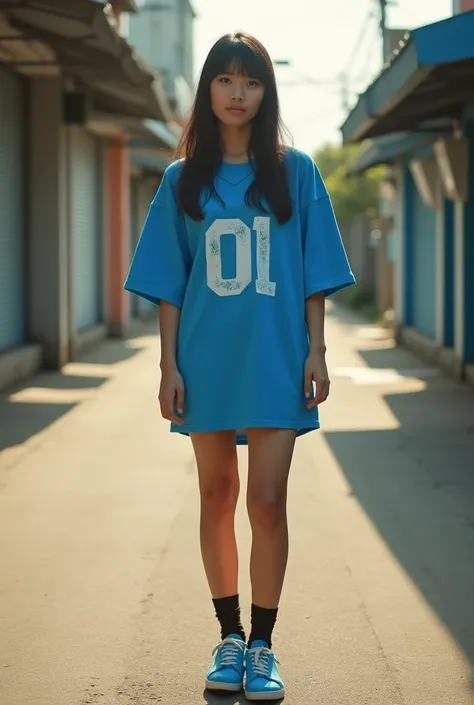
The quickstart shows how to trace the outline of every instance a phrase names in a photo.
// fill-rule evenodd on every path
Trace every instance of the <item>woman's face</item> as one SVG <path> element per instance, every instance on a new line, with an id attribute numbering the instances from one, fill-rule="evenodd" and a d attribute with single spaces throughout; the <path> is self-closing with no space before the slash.
<path id="1" fill-rule="evenodd" d="M 245 125 L 253 119 L 259 110 L 264 94 L 264 87 L 258 80 L 251 77 L 229 72 L 215 77 L 211 82 L 210 89 L 211 108 L 218 119 L 225 125 L 238 127 Z"/>

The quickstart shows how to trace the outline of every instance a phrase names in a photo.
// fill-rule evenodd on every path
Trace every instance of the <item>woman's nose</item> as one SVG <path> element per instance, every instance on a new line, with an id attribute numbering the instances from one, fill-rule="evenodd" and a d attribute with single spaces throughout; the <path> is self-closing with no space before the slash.
<path id="1" fill-rule="evenodd" d="M 243 98 L 243 90 L 241 86 L 237 85 L 233 87 L 233 90 L 232 99 L 241 101 Z"/>

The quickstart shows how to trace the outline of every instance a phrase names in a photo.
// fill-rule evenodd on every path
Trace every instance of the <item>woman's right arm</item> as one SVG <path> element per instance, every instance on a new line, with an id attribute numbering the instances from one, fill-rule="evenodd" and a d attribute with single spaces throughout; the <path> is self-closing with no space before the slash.
<path id="1" fill-rule="evenodd" d="M 184 419 L 176 416 L 174 405 L 175 400 L 178 413 L 183 414 L 184 398 L 184 384 L 177 365 L 177 342 L 181 311 L 179 307 L 162 300 L 159 307 L 160 334 L 161 344 L 161 355 L 160 366 L 162 375 L 161 380 L 159 397 L 162 416 L 175 423 L 182 424 Z"/>

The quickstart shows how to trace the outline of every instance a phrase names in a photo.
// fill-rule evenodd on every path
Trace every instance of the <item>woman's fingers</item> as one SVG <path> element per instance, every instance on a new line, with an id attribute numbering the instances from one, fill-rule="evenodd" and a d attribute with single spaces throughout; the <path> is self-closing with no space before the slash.
<path id="1" fill-rule="evenodd" d="M 184 419 L 181 417 L 179 417 L 175 411 L 175 399 L 177 399 L 177 395 L 176 393 L 172 396 L 168 395 L 160 400 L 161 413 L 164 418 L 169 421 L 173 423 L 181 425 L 184 423 Z"/>

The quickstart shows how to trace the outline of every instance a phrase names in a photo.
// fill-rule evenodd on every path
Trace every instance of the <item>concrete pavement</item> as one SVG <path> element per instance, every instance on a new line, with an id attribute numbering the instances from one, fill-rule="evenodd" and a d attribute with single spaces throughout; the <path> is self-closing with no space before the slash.
<path id="1" fill-rule="evenodd" d="M 198 496 L 190 441 L 169 434 L 156 405 L 158 342 L 153 327 L 126 342 L 110 341 L 78 363 L 70 364 L 61 374 L 42 373 L 0 403 L 0 632 L 0 705 L 190 705 L 245 702 L 243 696 L 218 697 L 203 692 L 203 679 L 218 632 L 200 560 L 198 537 Z M 407 352 L 395 349 L 383 333 L 332 306 L 328 314 L 328 341 L 332 386 L 331 399 L 320 409 L 324 431 L 298 439 L 290 485 L 291 550 L 287 578 L 275 635 L 275 646 L 287 687 L 288 705 L 465 705 L 474 703 L 474 391 L 437 374 Z M 248 624 L 250 596 L 247 575 L 250 535 L 242 501 L 238 511 L 243 613 Z M 243 488 L 245 492 L 245 449 L 240 452 Z"/>

